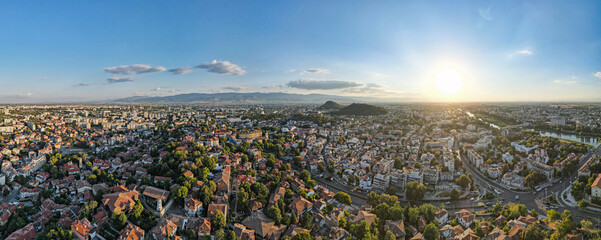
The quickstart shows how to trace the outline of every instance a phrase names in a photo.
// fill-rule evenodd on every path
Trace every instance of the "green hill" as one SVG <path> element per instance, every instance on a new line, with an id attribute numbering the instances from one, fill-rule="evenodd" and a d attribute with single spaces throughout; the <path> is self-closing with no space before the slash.
<path id="1" fill-rule="evenodd" d="M 350 105 L 343 108 L 336 112 L 337 115 L 346 115 L 367 116 L 378 115 L 387 114 L 388 112 L 384 108 L 366 104 L 364 104 L 354 103 Z"/>
<path id="2" fill-rule="evenodd" d="M 320 106 L 318 109 L 325 110 L 338 110 L 344 108 L 344 106 L 333 101 L 327 101 L 327 102 Z"/>

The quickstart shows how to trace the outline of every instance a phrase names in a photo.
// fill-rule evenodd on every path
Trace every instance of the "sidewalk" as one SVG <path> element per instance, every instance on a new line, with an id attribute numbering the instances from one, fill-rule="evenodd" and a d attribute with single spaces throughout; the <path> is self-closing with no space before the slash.
<path id="1" fill-rule="evenodd" d="M 572 188 L 567 188 L 565 189 L 559 193 L 560 195 L 558 199 L 561 199 L 561 202 L 571 207 L 578 207 L 578 203 L 577 202 L 571 194 L 571 193 L 569 190 Z M 564 193 L 567 197 L 567 199 L 565 198 L 564 197 Z"/>
<path id="2" fill-rule="evenodd" d="M 557 198 L 561 206 L 565 205 L 564 204 L 570 207 L 577 208 L 581 211 L 592 213 L 600 213 L 601 209 L 599 209 L 592 207 L 580 208 L 577 202 L 571 194 L 570 189 L 572 188 L 566 188 L 561 192 L 555 194 L 559 194 L 561 195 Z M 564 194 L 566 194 L 566 198 L 563 197 Z"/>

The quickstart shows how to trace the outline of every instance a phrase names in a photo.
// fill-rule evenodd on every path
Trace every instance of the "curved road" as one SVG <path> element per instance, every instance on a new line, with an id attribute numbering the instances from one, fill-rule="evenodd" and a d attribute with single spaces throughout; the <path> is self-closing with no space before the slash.
<path id="1" fill-rule="evenodd" d="M 557 211 L 562 212 L 567 209 L 574 217 L 579 218 L 595 219 L 598 221 L 601 214 L 589 211 L 584 211 L 578 208 L 571 207 L 561 201 L 559 196 L 565 189 L 570 187 L 570 183 L 574 182 L 577 178 L 577 170 L 575 170 L 567 176 L 553 182 L 548 187 L 544 188 L 539 192 L 520 192 L 509 189 L 503 185 L 485 176 L 467 161 L 467 159 L 460 155 L 460 159 L 465 167 L 472 175 L 475 184 L 477 184 L 484 188 L 489 188 L 489 186 L 497 189 L 501 192 L 500 197 L 508 202 L 520 203 L 525 205 L 529 209 L 536 209 L 539 213 L 546 214 L 546 208 L 539 200 L 554 193 L 561 206 L 555 206 Z M 578 169 L 591 157 L 595 154 L 601 154 L 601 145 L 596 148 L 591 149 L 583 156 L 579 160 L 578 167 L 575 169 Z M 519 196 L 519 200 L 514 199 L 517 194 Z"/>

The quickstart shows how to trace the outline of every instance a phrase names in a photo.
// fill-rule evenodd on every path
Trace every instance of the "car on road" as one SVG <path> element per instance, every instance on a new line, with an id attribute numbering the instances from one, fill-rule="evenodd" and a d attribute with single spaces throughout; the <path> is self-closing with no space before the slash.
<path id="1" fill-rule="evenodd" d="M 447 205 L 448 205 L 452 204 L 449 202 L 444 203 Z"/>
<path id="2" fill-rule="evenodd" d="M 473 197 L 468 200 L 473 201 L 474 201 L 474 198 Z"/>
<path id="3" fill-rule="evenodd" d="M 519 200 L 519 195 L 516 195 L 515 198 L 515 200 Z"/>

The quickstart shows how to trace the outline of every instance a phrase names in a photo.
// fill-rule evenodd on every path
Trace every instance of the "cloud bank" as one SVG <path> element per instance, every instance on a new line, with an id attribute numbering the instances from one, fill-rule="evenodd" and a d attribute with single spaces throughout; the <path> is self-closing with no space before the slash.
<path id="1" fill-rule="evenodd" d="M 106 84 L 122 83 L 125 82 L 131 82 L 135 81 L 135 78 L 129 77 L 113 77 L 108 79 L 107 78 Z"/>
<path id="2" fill-rule="evenodd" d="M 111 67 L 105 68 L 105 72 L 109 73 L 127 75 L 133 74 L 133 73 L 137 74 L 148 73 L 157 72 L 161 72 L 166 70 L 166 68 L 161 66 L 153 66 L 142 64 L 135 64 L 131 65 L 126 65 Z"/>
<path id="3" fill-rule="evenodd" d="M 92 84 L 88 83 L 79 83 L 72 86 L 77 87 L 84 87 L 89 86 Z"/>
<path id="4" fill-rule="evenodd" d="M 230 86 L 228 87 L 223 87 L 223 89 L 228 90 L 234 91 L 236 92 L 249 89 L 249 87 L 237 86 Z"/>
<path id="5" fill-rule="evenodd" d="M 228 61 L 220 61 L 214 60 L 210 62 L 203 63 L 196 67 L 197 68 L 203 69 L 207 69 L 207 71 L 220 74 L 242 75 L 243 75 L 247 72 L 237 65 L 232 63 Z"/>
<path id="6" fill-rule="evenodd" d="M 309 90 L 327 90 L 340 89 L 356 87 L 362 86 L 363 84 L 356 82 L 352 81 L 332 80 L 325 80 L 303 79 L 291 81 L 285 84 L 290 87 L 295 88 Z"/>
<path id="7" fill-rule="evenodd" d="M 561 84 L 575 84 L 579 82 L 574 80 L 570 81 L 556 80 L 554 80 L 554 83 Z"/>
<path id="8" fill-rule="evenodd" d="M 182 68 L 178 68 L 167 70 L 170 72 L 177 75 L 186 74 L 192 72 L 193 68 L 194 67 L 180 67 Z"/>
<path id="9" fill-rule="evenodd" d="M 304 69 L 303 73 L 312 74 L 329 74 L 330 72 L 330 70 L 329 69 L 317 68 L 310 68 L 305 70 Z"/>

